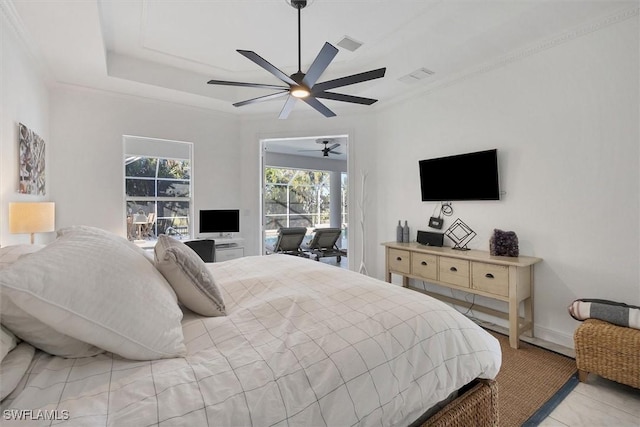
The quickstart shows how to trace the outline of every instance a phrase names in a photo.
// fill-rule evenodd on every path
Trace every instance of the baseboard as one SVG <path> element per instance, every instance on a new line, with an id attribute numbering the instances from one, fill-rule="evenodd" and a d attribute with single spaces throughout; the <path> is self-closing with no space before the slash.
<path id="1" fill-rule="evenodd" d="M 575 354 L 573 336 L 569 336 L 554 330 L 534 326 L 534 333 L 535 337 L 530 337 L 523 334 L 520 338 L 523 341 L 569 357 L 575 358 Z M 508 327 L 506 322 L 501 319 L 490 318 L 492 316 L 485 316 L 481 314 L 474 317 L 470 317 L 473 321 L 484 328 L 506 335 L 508 335 Z"/>
<path id="2" fill-rule="evenodd" d="M 571 349 L 574 349 L 574 342 L 573 335 L 569 335 L 565 333 L 543 327 L 539 326 L 534 326 L 534 333 L 536 337 Z"/>

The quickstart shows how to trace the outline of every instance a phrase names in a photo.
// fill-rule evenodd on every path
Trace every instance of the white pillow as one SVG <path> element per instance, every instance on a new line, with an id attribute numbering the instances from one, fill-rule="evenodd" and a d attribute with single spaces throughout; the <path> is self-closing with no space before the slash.
<path id="1" fill-rule="evenodd" d="M 21 244 L 19 245 L 13 245 L 0 248 L 0 269 L 6 268 L 14 262 L 21 257 L 37 251 L 43 248 L 46 245 L 36 244 Z"/>
<path id="2" fill-rule="evenodd" d="M 57 236 L 59 237 L 73 233 L 89 234 L 103 237 L 107 239 L 120 242 L 126 244 L 134 251 L 144 255 L 153 265 L 154 259 L 150 253 L 134 243 L 120 236 L 99 228 L 83 225 L 76 225 L 57 229 Z"/>
<path id="3" fill-rule="evenodd" d="M 0 289 L 0 315 L 1 321 L 19 337 L 44 351 L 54 355 L 70 358 L 90 357 L 105 351 L 92 345 L 61 333 L 37 318 L 26 312 L 12 302 L 1 287 Z M 0 272 L 0 277 L 2 277 L 2 272 Z"/>
<path id="4" fill-rule="evenodd" d="M 27 371 L 34 356 L 36 350 L 32 346 L 24 342 L 22 342 L 5 357 L 0 364 L 0 401 L 10 394 L 16 387 Z"/>
<path id="5" fill-rule="evenodd" d="M 3 327 L 5 326 L 0 325 L 0 361 L 4 359 L 4 358 L 11 350 L 17 346 L 18 341 L 14 334 Z"/>
<path id="6" fill-rule="evenodd" d="M 25 312 L 17 306 L 8 298 L 4 298 L 0 288 L 0 313 L 5 325 L 10 329 L 15 328 L 20 330 L 19 338 L 28 340 L 42 350 L 55 355 L 72 358 L 92 356 L 105 351 L 89 344 L 67 336 L 59 332 Z M 0 271 L 18 260 L 42 249 L 46 245 L 31 244 L 33 245 L 22 244 L 0 248 Z"/>
<path id="7" fill-rule="evenodd" d="M 154 249 L 156 258 L 156 268 L 163 274 L 178 296 L 178 300 L 189 309 L 204 316 L 221 316 L 226 315 L 224 301 L 221 293 L 205 263 L 194 250 L 177 240 L 165 235 L 160 235 Z"/>
<path id="8" fill-rule="evenodd" d="M 181 325 L 182 313 L 177 303 L 176 295 L 161 274 L 143 255 L 124 238 L 102 231 L 76 229 L 62 231 L 59 238 L 40 251 L 18 260 L 11 266 L 0 273 L 0 288 L 4 296 L 25 312 L 61 333 L 130 359 L 147 360 L 180 356 L 186 354 Z M 14 333 L 27 341 L 32 342 L 20 325 L 8 325 Z"/>

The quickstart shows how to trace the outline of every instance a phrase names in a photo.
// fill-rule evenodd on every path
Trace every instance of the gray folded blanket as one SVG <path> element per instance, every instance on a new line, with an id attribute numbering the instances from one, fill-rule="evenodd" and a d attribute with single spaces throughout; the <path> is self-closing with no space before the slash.
<path id="1" fill-rule="evenodd" d="M 620 326 L 628 327 L 640 329 L 640 307 L 612 301 L 596 299 L 577 299 L 568 308 L 570 315 L 575 319 L 581 321 L 591 318 L 602 320 Z"/>

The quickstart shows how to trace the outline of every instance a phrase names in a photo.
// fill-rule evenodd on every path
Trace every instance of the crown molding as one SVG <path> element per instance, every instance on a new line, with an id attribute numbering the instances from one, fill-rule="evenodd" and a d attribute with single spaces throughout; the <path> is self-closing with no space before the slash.
<path id="1" fill-rule="evenodd" d="M 526 47 L 513 51 L 485 64 L 465 70 L 421 89 L 419 88 L 412 93 L 400 95 L 376 109 L 379 111 L 416 97 L 434 92 L 457 84 L 467 80 L 532 56 L 608 27 L 638 16 L 640 12 L 640 6 L 636 6 L 621 10 L 613 14 L 606 15 L 598 19 L 550 37 L 541 40 Z"/>
<path id="2" fill-rule="evenodd" d="M 51 82 L 51 73 L 41 52 L 33 41 L 28 32 L 16 9 L 12 0 L 4 0 L 0 2 L 0 20 L 4 21 L 12 34 L 14 35 L 20 46 L 28 55 L 30 60 L 36 65 L 36 69 L 46 84 Z"/>

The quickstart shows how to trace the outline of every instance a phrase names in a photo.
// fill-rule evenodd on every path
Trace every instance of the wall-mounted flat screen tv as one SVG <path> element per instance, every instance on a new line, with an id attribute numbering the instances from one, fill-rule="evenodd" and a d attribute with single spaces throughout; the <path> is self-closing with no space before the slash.
<path id="1" fill-rule="evenodd" d="M 239 232 L 239 210 L 199 210 L 199 233 L 224 233 Z"/>
<path id="2" fill-rule="evenodd" d="M 419 161 L 420 180 L 422 201 L 452 201 L 475 200 L 500 200 L 497 154 L 497 149 L 488 150 L 423 160 Z"/>

